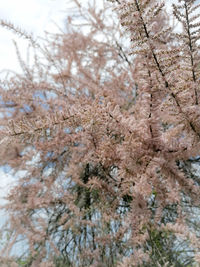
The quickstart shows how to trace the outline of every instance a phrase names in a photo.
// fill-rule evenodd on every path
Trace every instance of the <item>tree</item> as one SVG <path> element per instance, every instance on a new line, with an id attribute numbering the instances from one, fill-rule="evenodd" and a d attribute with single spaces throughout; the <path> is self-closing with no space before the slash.
<path id="1" fill-rule="evenodd" d="M 199 206 L 199 181 L 188 174 L 187 161 L 198 158 L 200 145 L 199 116 L 199 30 L 198 15 L 194 13 L 198 7 L 193 0 L 180 0 L 178 4 L 173 4 L 174 16 L 183 26 L 182 33 L 176 33 L 173 27 L 169 27 L 169 19 L 164 8 L 164 4 L 158 1 L 142 0 L 102 2 L 102 7 L 96 7 L 89 2 L 86 9 L 76 0 L 76 9 L 75 16 L 67 17 L 66 32 L 55 35 L 49 35 L 43 46 L 28 35 L 11 24 L 1 21 L 1 25 L 9 28 L 29 39 L 35 52 L 33 67 L 28 66 L 17 53 L 24 73 L 7 79 L 1 87 L 1 105 L 4 116 L 1 120 L 1 162 L 6 162 L 17 171 L 22 169 L 25 174 L 10 191 L 6 208 L 9 214 L 10 239 L 3 253 L 2 261 L 9 261 L 9 251 L 21 238 L 27 242 L 27 252 L 18 261 L 25 258 L 25 266 L 170 266 L 190 266 L 187 264 L 199 263 L 199 231 L 193 231 L 188 221 L 189 215 L 186 206 Z M 185 244 L 190 250 L 189 260 L 185 261 L 186 255 Z M 175 255 L 177 243 L 180 247 Z"/>

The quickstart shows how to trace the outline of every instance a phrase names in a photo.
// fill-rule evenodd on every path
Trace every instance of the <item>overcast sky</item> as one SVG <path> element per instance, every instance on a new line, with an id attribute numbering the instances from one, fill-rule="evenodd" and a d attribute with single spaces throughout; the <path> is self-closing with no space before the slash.
<path id="1" fill-rule="evenodd" d="M 63 28 L 65 18 L 66 14 L 67 0 L 0 0 L 0 19 L 12 22 L 14 24 L 27 32 L 33 33 L 36 36 L 42 36 L 44 31 L 55 32 L 59 31 L 57 26 L 54 24 L 56 24 L 61 28 Z M 16 40 L 19 45 L 22 54 L 26 54 L 27 41 L 23 40 L 7 30 L 0 27 L 0 70 L 5 69 L 19 70 L 17 59 L 15 54 L 15 50 L 12 39 Z"/>

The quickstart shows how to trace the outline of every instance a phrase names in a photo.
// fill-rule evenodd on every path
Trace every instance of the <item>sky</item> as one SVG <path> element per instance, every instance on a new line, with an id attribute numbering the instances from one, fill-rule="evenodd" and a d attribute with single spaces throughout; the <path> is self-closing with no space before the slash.
<path id="1" fill-rule="evenodd" d="M 32 33 L 35 37 L 44 35 L 44 31 L 53 32 L 59 32 L 59 27 L 63 29 L 67 6 L 67 0 L 2 0 L 0 3 L 0 19 L 10 22 L 14 24 L 24 30 L 28 33 Z M 17 37 L 17 36 L 4 28 L 0 27 L 0 72 L 3 69 L 10 69 L 16 71 L 20 70 L 15 51 L 13 40 L 17 41 L 19 47 L 22 54 L 22 56 L 26 54 L 26 50 L 28 42 L 27 41 Z"/>

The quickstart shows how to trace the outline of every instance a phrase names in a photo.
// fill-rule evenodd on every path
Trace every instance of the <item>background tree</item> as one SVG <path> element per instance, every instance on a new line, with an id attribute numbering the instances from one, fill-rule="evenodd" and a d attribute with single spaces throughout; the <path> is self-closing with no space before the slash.
<path id="1" fill-rule="evenodd" d="M 17 53 L 24 74 L 8 78 L 1 87 L 2 128 L 1 155 L 2 164 L 7 163 L 17 171 L 22 169 L 25 174 L 19 179 L 10 192 L 6 208 L 9 213 L 9 241 L 2 253 L 2 262 L 13 262 L 9 255 L 13 246 L 21 239 L 27 242 L 27 252 L 19 257 L 18 264 L 22 264 L 21 259 L 25 259 L 25 266 L 190 266 L 195 263 L 199 264 L 199 230 L 193 226 L 188 207 L 199 207 L 199 180 L 190 173 L 191 169 L 188 165 L 191 160 L 198 160 L 200 142 L 199 121 L 199 24 L 194 21 L 200 17 L 192 14 L 196 11 L 195 1 L 183 1 L 173 6 L 175 16 L 183 26 L 183 32 L 178 34 L 169 26 L 169 19 L 165 12 L 163 2 L 148 0 L 133 0 L 110 3 L 102 1 L 102 7 L 97 7 L 89 1 L 87 8 L 77 1 L 73 1 L 76 6 L 73 16 L 67 18 L 66 32 L 55 35 L 48 35 L 44 45 L 39 44 L 30 36 L 13 26 L 2 21 L 2 26 L 7 27 L 29 39 L 33 47 L 34 55 L 34 65 L 30 68 Z"/>

